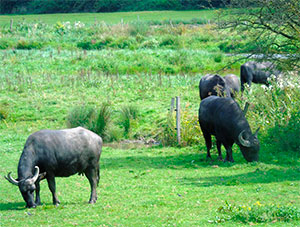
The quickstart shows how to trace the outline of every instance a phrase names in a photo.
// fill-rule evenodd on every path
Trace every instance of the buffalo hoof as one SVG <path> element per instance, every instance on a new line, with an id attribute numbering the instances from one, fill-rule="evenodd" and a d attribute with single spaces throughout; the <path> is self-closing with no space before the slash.
<path id="1" fill-rule="evenodd" d="M 59 206 L 60 202 L 59 200 L 56 201 L 52 203 L 56 206 Z"/>
<path id="2" fill-rule="evenodd" d="M 89 204 L 95 204 L 97 199 L 98 198 L 94 199 L 90 199 Z"/>
<path id="3" fill-rule="evenodd" d="M 206 161 L 211 161 L 209 162 L 213 161 L 211 157 L 212 156 L 206 156 Z"/>
<path id="4" fill-rule="evenodd" d="M 33 205 L 26 205 L 26 208 L 36 208 L 37 205 L 35 204 L 31 204 Z"/>

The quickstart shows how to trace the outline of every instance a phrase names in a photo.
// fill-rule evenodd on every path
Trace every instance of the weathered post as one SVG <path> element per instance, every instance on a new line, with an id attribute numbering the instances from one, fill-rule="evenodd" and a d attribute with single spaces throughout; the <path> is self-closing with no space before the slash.
<path id="1" fill-rule="evenodd" d="M 13 19 L 11 19 L 10 22 L 10 30 L 12 33 L 13 29 Z"/>
<path id="2" fill-rule="evenodd" d="M 173 97 L 171 100 L 170 113 L 171 114 L 172 114 L 174 110 L 174 106 L 175 100 Z"/>
<path id="3" fill-rule="evenodd" d="M 177 137 L 177 141 L 179 145 L 181 144 L 181 140 L 180 129 L 181 128 L 180 121 L 180 97 L 178 96 L 176 96 L 176 125 Z"/>

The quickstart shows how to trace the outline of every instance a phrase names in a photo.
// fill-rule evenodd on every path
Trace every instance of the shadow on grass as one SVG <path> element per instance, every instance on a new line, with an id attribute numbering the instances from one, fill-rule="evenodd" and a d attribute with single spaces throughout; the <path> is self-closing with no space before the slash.
<path id="1" fill-rule="evenodd" d="M 16 202 L 14 203 L 0 203 L 0 211 L 17 210 L 23 210 L 27 209 L 24 207 L 26 206 L 25 202 Z"/>
<path id="2" fill-rule="evenodd" d="M 159 169 L 166 169 L 191 168 L 208 167 L 214 163 L 217 163 L 223 165 L 233 165 L 229 163 L 224 163 L 217 161 L 206 161 L 203 157 L 200 161 L 200 155 L 195 153 L 193 154 L 185 154 L 167 155 L 163 154 L 160 156 L 156 152 L 157 156 L 149 156 L 143 155 L 147 152 L 140 154 L 132 155 L 132 153 L 126 157 L 101 157 L 101 168 L 104 169 L 120 169 L 118 168 L 141 169 L 141 170 L 150 168 Z"/>
<path id="3" fill-rule="evenodd" d="M 222 186 L 231 186 L 247 184 L 265 183 L 269 183 L 287 181 L 299 181 L 300 177 L 300 168 L 292 168 L 284 170 L 276 169 L 271 169 L 266 171 L 260 170 L 258 167 L 255 171 L 242 174 L 227 176 L 200 177 L 198 178 L 183 178 L 179 181 L 183 184 L 201 187 Z"/>
<path id="4" fill-rule="evenodd" d="M 25 202 L 14 202 L 10 203 L 0 203 L 0 211 L 16 210 L 36 210 L 34 209 L 43 210 L 62 209 L 63 209 L 67 206 L 74 206 L 91 205 L 87 203 L 89 202 L 66 202 L 58 206 L 54 205 L 51 203 L 43 203 L 35 208 L 29 209 L 31 208 L 26 208 L 26 206 Z"/>
<path id="5" fill-rule="evenodd" d="M 237 165 L 243 164 L 248 165 L 241 153 L 235 152 L 234 156 L 235 162 L 233 163 L 224 162 L 217 160 L 217 155 L 212 153 L 212 160 L 206 160 L 206 153 L 199 153 L 190 151 L 186 153 L 182 153 L 174 152 L 174 156 L 168 152 L 169 153 L 155 151 L 154 153 L 147 151 L 129 151 L 125 158 L 123 155 L 121 156 L 108 157 L 103 155 L 101 158 L 101 168 L 106 169 L 132 168 L 135 169 L 146 169 L 150 168 L 159 169 L 195 168 L 204 167 L 210 167 L 213 165 L 217 165 L 220 167 L 229 167 L 239 164 Z M 273 165 L 287 167 L 297 167 L 299 163 L 300 154 L 296 152 L 265 152 L 261 154 L 260 163 L 270 164 Z M 225 152 L 223 152 L 223 158 L 225 158 Z M 124 150 L 124 154 L 128 151 Z M 250 165 L 252 165 L 252 163 L 247 163 Z M 254 166 L 257 164 L 253 163 Z"/>

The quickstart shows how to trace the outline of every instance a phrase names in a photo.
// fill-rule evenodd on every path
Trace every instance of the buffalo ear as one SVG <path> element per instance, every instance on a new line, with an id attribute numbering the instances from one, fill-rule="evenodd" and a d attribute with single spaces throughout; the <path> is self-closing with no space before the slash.
<path id="1" fill-rule="evenodd" d="M 44 179 L 45 179 L 46 173 L 46 172 L 39 174 L 39 176 L 38 180 L 40 181 Z"/>
<path id="2" fill-rule="evenodd" d="M 260 129 L 260 127 L 257 127 L 259 128 L 255 131 L 254 136 L 257 137 L 257 135 Z"/>

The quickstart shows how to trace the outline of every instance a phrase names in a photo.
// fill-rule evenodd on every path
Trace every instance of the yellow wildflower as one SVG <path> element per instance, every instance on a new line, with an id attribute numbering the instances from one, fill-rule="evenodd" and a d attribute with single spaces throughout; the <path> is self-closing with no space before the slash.
<path id="1" fill-rule="evenodd" d="M 262 204 L 258 201 L 253 205 L 262 206 Z"/>

